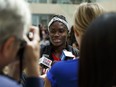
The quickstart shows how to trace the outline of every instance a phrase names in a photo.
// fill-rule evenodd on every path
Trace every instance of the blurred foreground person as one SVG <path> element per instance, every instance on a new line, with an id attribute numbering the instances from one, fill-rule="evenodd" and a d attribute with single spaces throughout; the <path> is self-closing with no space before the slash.
<path id="1" fill-rule="evenodd" d="M 108 13 L 99 17 L 88 27 L 87 31 L 84 36 L 82 40 L 80 51 L 80 77 L 79 79 L 80 87 L 116 87 L 116 13 Z"/>
<path id="2" fill-rule="evenodd" d="M 74 15 L 74 32 L 76 40 L 79 46 L 80 49 L 81 41 L 81 40 L 83 36 L 87 29 L 87 28 L 92 21 L 97 17 L 106 12 L 105 11 L 104 9 L 100 4 L 96 3 L 88 3 L 84 2 L 86 3 L 81 3 L 76 11 Z"/>
<path id="3" fill-rule="evenodd" d="M 40 39 L 38 35 L 37 29 L 36 29 L 33 27 L 30 28 L 31 22 L 31 16 L 27 3 L 23 0 L 0 0 L 0 87 L 21 87 L 23 86 L 16 81 L 17 80 L 12 79 L 12 77 L 6 76 L 3 72 L 4 67 L 14 62 L 19 61 L 19 63 L 21 59 L 22 59 L 20 54 L 19 56 L 19 51 L 21 48 L 25 48 L 23 55 L 23 60 L 25 69 L 27 76 L 25 84 L 25 87 L 43 87 L 43 80 L 40 79 L 39 76 L 38 59 L 40 55 L 38 54 L 40 50 L 39 49 L 38 45 L 40 44 L 38 43 Z M 26 35 L 29 32 L 31 32 L 33 37 L 32 38 L 31 40 L 28 39 Z M 23 45 L 21 44 L 24 44 L 24 47 L 22 47 Z M 19 68 L 18 66 L 17 68 Z"/>

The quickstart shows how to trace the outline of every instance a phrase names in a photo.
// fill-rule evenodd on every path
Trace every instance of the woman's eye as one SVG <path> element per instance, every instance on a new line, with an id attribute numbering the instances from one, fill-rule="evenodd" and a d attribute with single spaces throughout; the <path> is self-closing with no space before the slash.
<path id="1" fill-rule="evenodd" d="M 66 31 L 64 29 L 60 29 L 59 32 L 60 33 L 62 33 Z"/>
<path id="2" fill-rule="evenodd" d="M 51 31 L 50 29 L 50 33 L 55 33 L 56 31 L 52 29 Z"/>

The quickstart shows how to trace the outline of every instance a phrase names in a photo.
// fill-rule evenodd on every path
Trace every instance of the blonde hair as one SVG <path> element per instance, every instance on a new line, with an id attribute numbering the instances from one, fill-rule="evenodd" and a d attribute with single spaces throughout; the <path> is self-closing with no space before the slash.
<path id="1" fill-rule="evenodd" d="M 91 22 L 98 16 L 104 13 L 105 12 L 102 6 L 97 3 L 90 3 L 84 2 L 86 3 L 81 3 L 76 11 L 74 15 L 74 29 L 77 31 L 84 33 L 86 30 L 86 29 Z"/>

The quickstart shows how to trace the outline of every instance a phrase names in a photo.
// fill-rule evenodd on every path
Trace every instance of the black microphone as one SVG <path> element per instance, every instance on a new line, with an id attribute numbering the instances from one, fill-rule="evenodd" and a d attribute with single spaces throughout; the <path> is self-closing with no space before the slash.
<path id="1" fill-rule="evenodd" d="M 40 66 L 44 68 L 51 68 L 52 62 L 53 61 L 49 59 L 49 55 L 45 54 L 43 54 L 39 61 Z"/>
<path id="2" fill-rule="evenodd" d="M 64 49 L 60 57 L 60 58 L 62 61 L 65 60 L 74 59 L 75 57 L 72 53 L 72 52 L 65 50 Z"/>

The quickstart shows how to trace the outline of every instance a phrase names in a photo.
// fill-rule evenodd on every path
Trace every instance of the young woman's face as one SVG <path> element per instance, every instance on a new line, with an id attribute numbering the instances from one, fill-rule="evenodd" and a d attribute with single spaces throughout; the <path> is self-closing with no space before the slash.
<path id="1" fill-rule="evenodd" d="M 51 43 L 55 46 L 65 45 L 67 40 L 67 36 L 68 32 L 67 34 L 68 30 L 67 31 L 66 26 L 62 23 L 57 21 L 53 23 L 49 28 L 49 36 Z"/>

